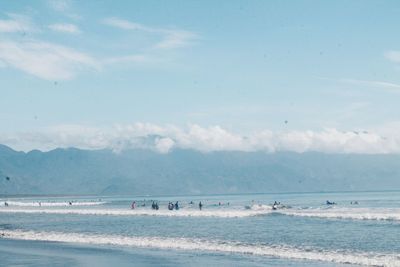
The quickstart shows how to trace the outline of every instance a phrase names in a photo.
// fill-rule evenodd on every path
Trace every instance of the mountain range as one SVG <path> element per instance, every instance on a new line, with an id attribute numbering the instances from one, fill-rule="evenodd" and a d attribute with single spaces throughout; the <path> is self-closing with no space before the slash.
<path id="1" fill-rule="evenodd" d="M 124 150 L 117 153 L 111 150 L 84 150 L 73 148 L 64 149 L 60 148 L 45 152 L 35 150 L 28 152 L 20 152 L 0 144 L 0 194 L 89 194 L 110 195 L 121 194 L 144 195 L 209 194 L 231 193 L 300 192 L 386 190 L 400 190 L 400 155 L 394 154 L 328 154 L 316 152 L 297 153 L 293 152 L 278 152 L 274 153 L 256 152 L 222 151 L 205 153 L 194 150 L 177 149 L 164 154 L 148 149 L 138 149 Z"/>

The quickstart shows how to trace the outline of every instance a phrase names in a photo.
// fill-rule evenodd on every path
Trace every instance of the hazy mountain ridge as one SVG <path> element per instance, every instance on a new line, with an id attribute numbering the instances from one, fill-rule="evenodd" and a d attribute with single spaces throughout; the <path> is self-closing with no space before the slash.
<path id="1" fill-rule="evenodd" d="M 35 150 L 27 153 L 15 151 L 6 146 L 0 145 L 0 194 L 167 194 L 198 194 L 225 193 L 327 191 L 344 190 L 387 190 L 400 189 L 400 155 L 327 154 L 311 152 L 303 153 L 285 152 L 275 153 L 253 152 L 216 152 L 204 153 L 193 150 L 175 150 L 165 155 L 150 150 L 136 149 L 115 153 L 110 150 L 57 149 L 47 152 Z"/>

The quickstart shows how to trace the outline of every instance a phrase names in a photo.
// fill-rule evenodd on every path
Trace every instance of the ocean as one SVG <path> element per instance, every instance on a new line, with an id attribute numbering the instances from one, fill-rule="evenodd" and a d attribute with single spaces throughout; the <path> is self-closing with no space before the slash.
<path id="1" fill-rule="evenodd" d="M 384 192 L 304 193 L 195 196 L 111 196 L 12 197 L 0 199 L 0 266 L 280 266 L 400 266 L 400 192 Z M 179 210 L 168 210 L 168 202 L 179 203 Z M 160 210 L 152 210 L 153 201 L 158 203 Z M 135 210 L 131 208 L 132 201 L 136 202 Z M 335 205 L 327 205 L 326 201 L 335 202 Z M 198 205 L 200 200 L 203 206 L 201 211 Z M 274 202 L 281 203 L 273 209 Z"/>

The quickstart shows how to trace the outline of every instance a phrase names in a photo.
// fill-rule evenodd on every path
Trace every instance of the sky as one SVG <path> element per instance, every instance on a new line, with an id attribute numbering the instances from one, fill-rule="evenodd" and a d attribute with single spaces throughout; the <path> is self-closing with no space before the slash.
<path id="1" fill-rule="evenodd" d="M 165 154 L 175 148 L 191 148 L 203 151 L 228 150 L 259 151 L 318 151 L 332 153 L 400 153 L 400 36 L 397 29 L 400 24 L 400 3 L 395 1 L 143 1 L 3 0 L 0 4 L 0 143 L 25 151 L 33 149 L 49 150 L 58 147 L 75 147 L 91 149 L 110 148 L 117 150 L 146 146 Z"/>

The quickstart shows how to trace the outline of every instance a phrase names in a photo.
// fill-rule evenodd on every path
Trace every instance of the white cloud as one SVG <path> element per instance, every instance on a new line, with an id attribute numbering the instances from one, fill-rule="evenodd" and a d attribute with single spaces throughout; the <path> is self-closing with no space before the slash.
<path id="1" fill-rule="evenodd" d="M 366 80 L 350 79 L 341 79 L 340 82 L 342 82 L 350 84 L 365 86 L 372 87 L 378 87 L 386 89 L 400 89 L 400 84 L 393 83 L 384 81 Z"/>
<path id="2" fill-rule="evenodd" d="M 73 78 L 80 72 L 87 70 L 98 70 L 109 65 L 122 63 L 139 64 L 148 64 L 157 65 L 162 59 L 159 53 L 148 54 L 138 53 L 130 53 L 119 55 L 111 55 L 95 58 L 87 53 L 81 52 L 69 47 L 53 43 L 40 40 L 31 36 L 25 36 L 26 33 L 33 33 L 45 30 L 45 28 L 40 29 L 33 24 L 30 17 L 17 14 L 7 14 L 8 18 L 5 20 L 0 20 L 0 33 L 14 33 L 19 32 L 23 33 L 24 38 L 19 37 L 14 34 L 5 34 L 4 38 L 0 39 L 0 68 L 9 67 L 14 68 L 43 79 L 50 80 L 68 80 Z M 105 24 L 127 30 L 139 30 L 151 34 L 155 34 L 160 36 L 160 41 L 156 43 L 151 47 L 161 49 L 168 49 L 186 45 L 191 39 L 195 38 L 195 34 L 186 31 L 147 27 L 141 24 L 134 23 L 116 18 L 109 18 L 104 20 Z M 78 34 L 82 32 L 76 25 L 69 23 L 57 23 L 46 26 L 48 29 L 59 32 L 73 34 Z M 50 6 L 57 11 L 64 12 L 70 9 L 70 1 L 49 1 Z"/>
<path id="3" fill-rule="evenodd" d="M 103 63 L 106 64 L 124 63 L 125 62 L 130 63 L 128 62 L 139 63 L 143 63 L 147 61 L 148 61 L 148 57 L 144 55 L 138 54 L 136 55 L 129 55 L 114 57 L 110 57 L 103 60 Z"/>
<path id="4" fill-rule="evenodd" d="M 13 20 L 0 20 L 0 32 L 22 32 L 24 29 L 24 25 L 17 21 Z"/>
<path id="5" fill-rule="evenodd" d="M 384 53 L 385 58 L 387 58 L 387 59 L 396 63 L 400 63 L 400 51 L 388 51 Z"/>
<path id="6" fill-rule="evenodd" d="M 77 34 L 81 33 L 80 29 L 75 25 L 73 24 L 63 23 L 65 24 L 62 23 L 58 24 L 53 24 L 48 26 L 51 30 L 59 32 L 69 33 L 72 34 Z"/>
<path id="7" fill-rule="evenodd" d="M 126 30 L 142 31 L 147 33 L 160 35 L 163 39 L 154 45 L 154 48 L 163 49 L 171 49 L 185 46 L 189 44 L 198 37 L 195 33 L 187 31 L 176 29 L 159 28 L 146 26 L 142 24 L 132 22 L 118 18 L 113 17 L 102 20 L 104 24 Z"/>
<path id="8" fill-rule="evenodd" d="M 156 139 L 155 144 L 155 149 L 161 153 L 168 153 L 173 147 L 175 143 L 171 138 L 165 137 L 167 138 L 160 138 Z"/>
<path id="9" fill-rule="evenodd" d="M 0 60 L 7 65 L 46 80 L 68 80 L 75 76 L 76 72 L 85 69 L 93 69 L 97 70 L 102 66 L 93 58 L 86 54 L 67 47 L 50 43 L 39 41 L 32 41 L 19 42 L 11 41 L 0 41 Z"/>
<path id="10" fill-rule="evenodd" d="M 73 12 L 72 3 L 72 1 L 70 0 L 48 0 L 47 2 L 49 7 L 53 10 L 60 13 L 65 16 L 70 18 L 74 20 L 80 20 L 82 17 L 79 15 Z"/>
<path id="11" fill-rule="evenodd" d="M 192 149 L 204 152 L 219 151 L 263 151 L 267 152 L 288 151 L 302 152 L 315 151 L 330 153 L 354 153 L 369 154 L 400 153 L 400 123 L 386 126 L 380 129 L 365 131 L 349 131 L 343 132 L 336 129 L 327 129 L 319 131 L 291 131 L 275 132 L 268 130 L 261 131 L 246 135 L 242 135 L 226 130 L 219 126 L 203 127 L 196 125 L 190 125 L 184 129 L 172 125 L 164 126 L 142 123 L 130 125 L 118 125 L 111 127 L 98 128 L 79 125 L 64 125 L 47 128 L 35 132 L 0 135 L 0 143 L 8 145 L 17 149 L 27 150 L 36 149 L 47 150 L 59 147 L 75 147 L 85 149 L 99 149 L 108 148 L 117 151 L 135 148 L 145 148 L 152 149 L 161 153 L 167 153 L 175 148 Z"/>
<path id="12" fill-rule="evenodd" d="M 113 17 L 109 18 L 107 18 L 103 20 L 103 23 L 107 25 L 115 27 L 126 30 L 136 30 L 153 31 L 152 29 L 145 26 L 141 24 L 135 23 L 125 20 Z"/>
<path id="13" fill-rule="evenodd" d="M 48 0 L 48 3 L 50 7 L 56 11 L 63 12 L 67 11 L 68 10 L 70 5 L 70 1 L 68 0 Z"/>
<path id="14" fill-rule="evenodd" d="M 4 20 L 0 20 L 0 32 L 7 33 L 12 33 L 19 32 L 24 33 L 37 31 L 36 27 L 34 26 L 29 17 L 17 14 L 8 14 L 9 19 Z"/>
<path id="15" fill-rule="evenodd" d="M 197 35 L 193 33 L 188 31 L 176 30 L 164 30 L 163 32 L 165 36 L 165 38 L 154 46 L 157 48 L 165 49 L 169 49 L 176 48 L 185 46 L 188 44 L 193 40 L 197 38 Z"/>

